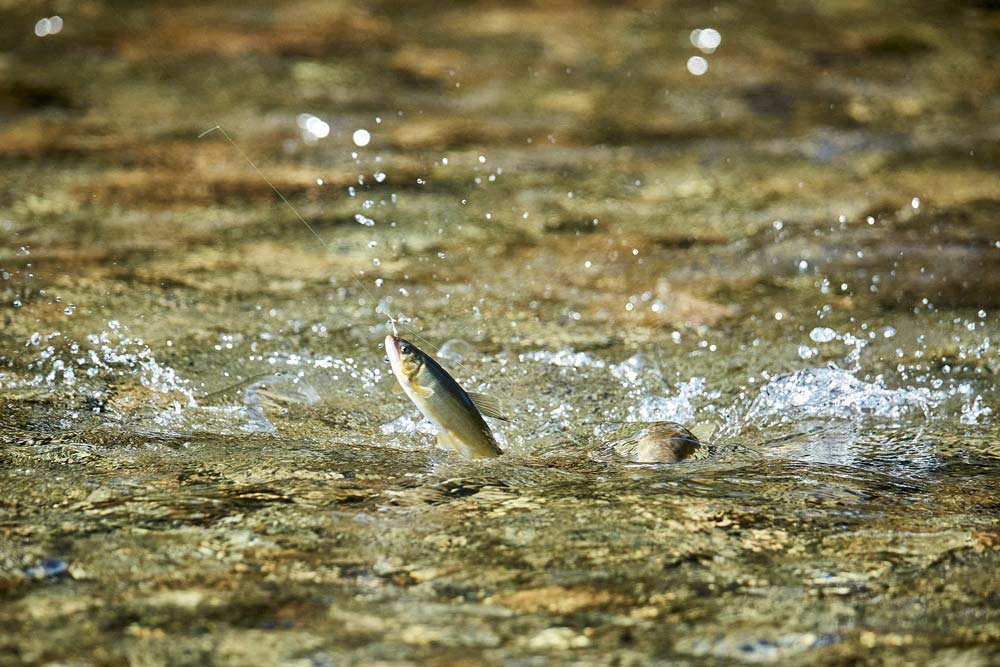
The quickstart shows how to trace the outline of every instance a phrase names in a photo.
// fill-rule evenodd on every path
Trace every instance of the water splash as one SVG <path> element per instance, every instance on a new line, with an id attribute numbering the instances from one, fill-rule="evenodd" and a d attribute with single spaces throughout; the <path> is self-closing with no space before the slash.
<path id="1" fill-rule="evenodd" d="M 917 415 L 928 417 L 950 397 L 948 391 L 909 387 L 893 389 L 886 386 L 880 377 L 872 382 L 863 381 L 850 372 L 836 367 L 804 369 L 774 378 L 764 385 L 743 416 L 745 421 L 761 425 L 795 422 L 807 418 L 848 419 L 875 417 L 887 420 L 899 420 Z"/>
<path id="2" fill-rule="evenodd" d="M 965 425 L 977 425 L 981 423 L 981 420 L 985 421 L 988 416 L 993 412 L 991 408 L 982 405 L 982 396 L 977 394 L 971 402 L 966 404 L 961 407 L 961 411 L 960 422 Z"/>
<path id="3" fill-rule="evenodd" d="M 539 350 L 520 354 L 519 359 L 522 363 L 526 361 L 535 361 L 562 367 L 583 367 L 604 368 L 606 365 L 604 361 L 585 352 L 575 352 L 571 350 L 561 350 L 557 352 Z"/>
<path id="4" fill-rule="evenodd" d="M 626 421 L 646 422 L 665 421 L 675 421 L 687 424 L 695 423 L 698 411 L 698 399 L 709 400 L 718 397 L 718 393 L 707 392 L 705 379 L 701 377 L 694 377 L 690 381 L 678 383 L 676 393 L 672 395 L 660 396 L 643 396 L 637 404 L 628 406 Z"/>
<path id="5" fill-rule="evenodd" d="M 348 380 L 352 382 L 360 382 L 363 388 L 368 389 L 376 387 L 385 377 L 385 373 L 382 368 L 365 365 L 362 361 L 352 357 L 341 358 L 330 355 L 314 355 L 308 351 L 294 352 L 279 351 L 263 355 L 252 355 L 248 360 L 263 362 L 270 368 L 279 369 L 313 369 L 322 371 L 333 381 Z"/>
<path id="6" fill-rule="evenodd" d="M 413 437 L 418 435 L 434 437 L 437 432 L 434 426 L 421 415 L 411 410 L 407 410 L 400 416 L 381 425 L 379 430 L 383 435 L 392 436 L 404 436 L 400 438 L 395 438 L 390 442 L 393 446 L 411 450 L 419 450 L 427 448 L 423 439 Z"/>
<path id="7" fill-rule="evenodd" d="M 241 427 L 244 431 L 257 432 L 273 432 L 277 430 L 264 413 L 266 407 L 285 409 L 288 404 L 314 405 L 320 402 L 320 396 L 313 386 L 299 376 L 285 373 L 276 373 L 261 378 L 245 387 L 243 391 L 244 415 L 248 422 Z"/>
<path id="8" fill-rule="evenodd" d="M 141 385 L 159 394 L 179 396 L 190 406 L 195 406 L 196 402 L 189 382 L 178 375 L 173 368 L 158 361 L 153 352 L 142 339 L 128 335 L 128 327 L 112 319 L 108 324 L 108 329 L 87 335 L 83 341 L 72 340 L 55 331 L 45 334 L 34 332 L 25 343 L 25 347 L 38 349 L 38 353 L 24 364 L 24 370 L 20 375 L 13 373 L 6 384 L 7 388 L 31 388 L 72 395 L 88 399 L 107 399 L 109 385 L 136 380 Z"/>

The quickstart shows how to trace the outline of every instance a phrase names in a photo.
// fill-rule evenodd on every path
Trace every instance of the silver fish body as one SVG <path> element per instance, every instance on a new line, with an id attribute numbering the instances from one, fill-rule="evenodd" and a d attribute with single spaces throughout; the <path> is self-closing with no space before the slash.
<path id="1" fill-rule="evenodd" d="M 389 334 L 385 340 L 385 347 L 394 375 L 405 393 L 430 423 L 437 429 L 439 444 L 454 449 L 464 456 L 472 458 L 496 457 L 502 453 L 476 402 L 434 359 L 406 340 Z M 489 409 L 488 414 L 502 418 L 495 410 Z"/>

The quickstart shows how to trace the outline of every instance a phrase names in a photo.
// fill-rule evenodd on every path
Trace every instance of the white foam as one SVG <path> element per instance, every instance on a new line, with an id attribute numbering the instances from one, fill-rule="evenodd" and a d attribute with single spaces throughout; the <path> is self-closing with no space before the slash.
<path id="1" fill-rule="evenodd" d="M 563 350 L 555 352 L 540 350 L 520 354 L 519 358 L 521 362 L 528 361 L 536 361 L 556 366 L 567 367 L 583 367 L 604 368 L 606 365 L 604 361 L 589 354 L 584 352 L 575 352 L 571 350 Z"/>
<path id="2" fill-rule="evenodd" d="M 43 336 L 36 331 L 26 343 L 26 347 L 41 347 L 42 343 L 48 343 L 25 365 L 29 373 L 13 384 L 19 386 L 46 389 L 89 397 L 98 397 L 107 384 L 121 382 L 123 378 L 136 378 L 141 385 L 162 394 L 179 394 L 188 405 L 194 406 L 196 402 L 188 381 L 178 375 L 173 368 L 158 361 L 151 350 L 141 339 L 128 336 L 126 327 L 116 320 L 108 321 L 108 329 L 100 332 L 88 334 L 83 342 L 65 338 L 57 331 Z"/>
<path id="3" fill-rule="evenodd" d="M 762 387 L 744 415 L 744 419 L 759 425 L 791 422 L 810 417 L 850 419 L 868 417 L 895 420 L 922 414 L 928 416 L 948 398 L 948 391 L 909 387 L 895 389 L 887 387 L 881 379 L 871 382 L 862 381 L 852 373 L 842 369 L 831 367 L 804 369 L 774 378 Z"/>

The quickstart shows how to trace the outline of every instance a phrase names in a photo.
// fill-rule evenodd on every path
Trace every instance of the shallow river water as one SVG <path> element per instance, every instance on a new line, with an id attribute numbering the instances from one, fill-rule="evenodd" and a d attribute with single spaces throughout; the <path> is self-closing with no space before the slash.
<path id="1" fill-rule="evenodd" d="M 157 2 L 0 2 L 0 665 L 659 665 L 776 664 L 995 665 L 1000 658 L 1000 441 L 996 376 L 1000 369 L 1000 12 L 995 2 L 625 2 Z M 442 448 L 394 382 L 381 346 L 393 316 L 403 336 L 439 358 L 465 388 L 497 395 L 513 421 L 492 423 L 506 453 L 494 460 L 465 460 Z M 666 419 L 712 434 L 709 455 L 673 465 L 633 464 L 611 445 L 646 424 Z"/>

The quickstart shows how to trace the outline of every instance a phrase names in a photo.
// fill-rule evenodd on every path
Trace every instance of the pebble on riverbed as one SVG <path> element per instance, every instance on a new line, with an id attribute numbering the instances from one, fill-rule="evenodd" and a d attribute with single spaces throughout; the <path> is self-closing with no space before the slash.
<path id="1" fill-rule="evenodd" d="M 52 558 L 44 558 L 39 561 L 38 565 L 24 569 L 24 573 L 28 576 L 37 579 L 44 579 L 60 577 L 68 573 L 69 568 L 66 562 Z"/>

